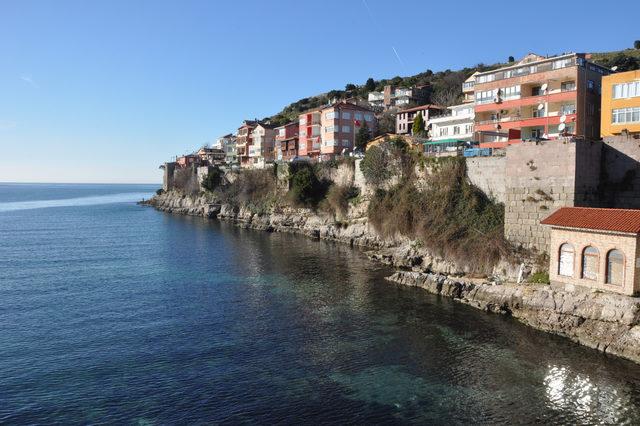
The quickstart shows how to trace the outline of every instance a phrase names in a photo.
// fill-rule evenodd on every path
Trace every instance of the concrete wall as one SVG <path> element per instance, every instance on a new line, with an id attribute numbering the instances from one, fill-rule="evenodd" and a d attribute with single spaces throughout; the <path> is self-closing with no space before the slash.
<path id="1" fill-rule="evenodd" d="M 467 175 L 471 183 L 478 187 L 491 198 L 496 201 L 502 203 L 506 203 L 506 166 L 507 160 L 505 156 L 500 157 L 471 157 L 466 159 L 467 171 Z"/>

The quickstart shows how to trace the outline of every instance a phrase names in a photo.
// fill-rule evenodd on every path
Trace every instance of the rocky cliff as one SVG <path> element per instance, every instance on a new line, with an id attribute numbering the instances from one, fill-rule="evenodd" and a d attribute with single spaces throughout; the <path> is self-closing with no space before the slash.
<path id="1" fill-rule="evenodd" d="M 640 363 L 640 300 L 628 296 L 591 291 L 586 289 L 560 290 L 547 285 L 533 284 L 515 284 L 493 285 L 489 283 L 477 283 L 467 280 L 451 278 L 440 274 L 400 271 L 393 274 L 388 280 L 404 285 L 419 287 L 431 293 L 445 296 L 485 311 L 510 315 L 524 323 L 538 329 L 564 336 L 583 345 Z"/>

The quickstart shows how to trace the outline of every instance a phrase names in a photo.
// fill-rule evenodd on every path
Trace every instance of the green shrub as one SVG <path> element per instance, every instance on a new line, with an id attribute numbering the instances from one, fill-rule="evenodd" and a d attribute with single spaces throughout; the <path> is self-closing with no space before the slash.
<path id="1" fill-rule="evenodd" d="M 315 168 L 311 163 L 304 162 L 290 164 L 289 178 L 290 182 L 289 196 L 292 202 L 296 205 L 315 207 L 321 200 L 325 198 L 329 184 L 326 180 L 318 178 Z"/>
<path id="2" fill-rule="evenodd" d="M 530 283 L 532 283 L 549 284 L 550 282 L 549 276 L 548 272 L 539 271 L 529 276 L 528 280 L 526 280 Z"/>
<path id="3" fill-rule="evenodd" d="M 223 172 L 219 168 L 215 167 L 205 176 L 202 182 L 203 188 L 211 192 L 212 192 L 219 187 L 222 181 Z"/>

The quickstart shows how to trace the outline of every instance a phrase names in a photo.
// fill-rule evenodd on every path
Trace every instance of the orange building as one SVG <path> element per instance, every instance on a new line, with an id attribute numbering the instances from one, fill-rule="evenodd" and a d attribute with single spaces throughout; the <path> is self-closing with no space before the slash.
<path id="1" fill-rule="evenodd" d="M 514 65 L 476 74 L 474 87 L 476 140 L 481 141 L 480 147 L 504 147 L 510 144 L 532 139 L 555 139 L 561 136 L 575 135 L 591 139 L 600 139 L 600 93 L 602 76 L 609 74 L 610 70 L 588 61 L 587 55 L 571 53 L 553 57 L 547 57 L 530 54 Z M 483 133 L 496 136 L 485 138 Z"/>
<path id="2" fill-rule="evenodd" d="M 601 127 L 601 135 L 603 138 L 620 135 L 626 133 L 633 135 L 640 134 L 640 70 L 622 72 L 603 77 L 602 82 Z"/>

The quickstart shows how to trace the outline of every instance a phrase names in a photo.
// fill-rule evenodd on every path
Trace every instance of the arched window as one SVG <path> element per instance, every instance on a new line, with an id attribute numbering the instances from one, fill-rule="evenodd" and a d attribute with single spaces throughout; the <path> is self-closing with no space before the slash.
<path id="1" fill-rule="evenodd" d="M 599 252 L 595 247 L 589 246 L 583 250 L 582 257 L 582 278 L 587 279 L 594 280 L 598 279 L 597 278 L 599 259 Z"/>
<path id="2" fill-rule="evenodd" d="M 620 250 L 614 249 L 609 251 L 607 255 L 607 259 L 606 284 L 623 285 L 624 279 L 624 255 Z"/>
<path id="3" fill-rule="evenodd" d="M 560 247 L 559 258 L 558 273 L 563 276 L 572 277 L 574 272 L 574 249 L 572 245 L 568 243 L 563 243 Z"/>

